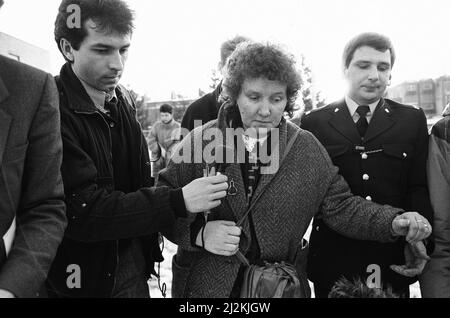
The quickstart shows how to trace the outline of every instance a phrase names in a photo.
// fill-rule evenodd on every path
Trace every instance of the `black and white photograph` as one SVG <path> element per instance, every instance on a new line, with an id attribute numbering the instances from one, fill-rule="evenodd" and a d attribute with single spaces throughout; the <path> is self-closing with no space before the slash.
<path id="1" fill-rule="evenodd" d="M 226 1 L 208 0 L 0 0 L 0 298 L 102 298 L 150 299 L 148 304 L 170 305 L 173 313 L 206 316 L 276 313 L 284 308 L 280 299 L 450 298 L 450 55 L 449 0 L 232 0 Z"/>

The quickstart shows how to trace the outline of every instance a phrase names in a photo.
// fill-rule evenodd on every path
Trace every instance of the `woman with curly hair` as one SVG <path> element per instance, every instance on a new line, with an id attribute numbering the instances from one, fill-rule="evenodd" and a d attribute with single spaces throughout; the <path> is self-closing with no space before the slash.
<path id="1" fill-rule="evenodd" d="M 179 247 L 172 261 L 172 296 L 177 297 L 239 297 L 243 281 L 245 268 L 249 264 L 260 264 L 264 262 L 297 262 L 299 275 L 305 278 L 303 265 L 307 253 L 298 253 L 304 235 L 313 217 L 320 216 L 333 229 L 350 237 L 369 240 L 391 241 L 400 235 L 408 235 L 407 240 L 416 241 L 430 234 L 418 229 L 416 219 L 424 219 L 418 214 L 410 211 L 399 216 L 400 209 L 378 205 L 352 195 L 347 184 L 333 165 L 323 146 L 308 132 L 285 120 L 283 115 L 292 111 L 301 83 L 296 71 L 294 58 L 276 45 L 248 42 L 239 45 L 227 61 L 223 84 L 223 96 L 225 101 L 219 111 L 218 119 L 197 128 L 184 139 L 176 150 L 167 168 L 160 175 L 159 185 L 178 188 L 203 175 L 218 172 L 227 176 L 229 185 L 226 198 L 221 201 L 221 205 L 201 215 L 177 220 L 174 228 L 164 234 Z M 214 156 L 207 156 L 210 149 Z"/>

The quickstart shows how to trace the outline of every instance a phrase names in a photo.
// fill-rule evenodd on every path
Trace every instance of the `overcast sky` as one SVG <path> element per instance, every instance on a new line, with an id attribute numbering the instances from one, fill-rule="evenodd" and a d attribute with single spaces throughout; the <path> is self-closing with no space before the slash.
<path id="1" fill-rule="evenodd" d="M 397 52 L 397 61 L 393 71 L 393 85 L 408 80 L 437 77 L 450 73 L 450 0 L 381 0 L 377 1 L 357 0 L 162 0 L 127 0 L 136 12 L 136 29 L 126 71 L 121 83 L 128 84 L 140 93 L 147 93 L 154 100 L 170 99 L 171 90 L 189 97 L 196 97 L 199 88 L 208 91 L 212 69 L 216 68 L 219 58 L 219 47 L 222 42 L 238 34 L 247 36 L 255 40 L 269 41 L 285 45 L 287 50 L 298 56 L 303 52 L 314 73 L 316 86 L 331 101 L 342 96 L 345 88 L 341 74 L 341 56 L 344 45 L 353 36 L 361 32 L 374 31 L 386 34 L 392 39 Z M 57 73 L 63 62 L 53 40 L 53 26 L 60 0 L 5 0 L 5 5 L 0 11 L 0 30 L 11 35 L 51 51 L 53 73 Z"/>

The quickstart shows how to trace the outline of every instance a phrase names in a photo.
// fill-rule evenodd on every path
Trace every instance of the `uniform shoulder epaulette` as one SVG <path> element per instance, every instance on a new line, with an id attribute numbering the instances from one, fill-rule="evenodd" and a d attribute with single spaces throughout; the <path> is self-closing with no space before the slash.
<path id="1" fill-rule="evenodd" d="M 328 105 L 327 105 L 317 108 L 307 111 L 304 115 L 306 116 L 311 114 L 319 112 L 326 109 Z"/>
<path id="2" fill-rule="evenodd" d="M 385 99 L 385 100 L 389 105 L 390 106 L 404 108 L 409 109 L 420 110 L 421 108 L 419 106 L 407 104 L 403 104 L 392 100 L 390 99 Z"/>

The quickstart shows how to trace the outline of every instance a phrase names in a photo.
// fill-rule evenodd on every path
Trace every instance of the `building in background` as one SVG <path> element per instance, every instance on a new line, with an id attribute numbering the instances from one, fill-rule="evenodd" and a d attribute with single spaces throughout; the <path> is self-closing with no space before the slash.
<path id="1" fill-rule="evenodd" d="M 417 81 L 411 81 L 402 83 L 388 89 L 388 98 L 390 98 L 401 103 L 408 104 L 421 107 L 424 111 L 428 118 L 441 114 L 446 105 L 450 102 L 450 76 L 442 76 L 436 79 L 429 79 Z"/>
<path id="2" fill-rule="evenodd" d="M 2 55 L 29 65 L 50 73 L 51 71 L 51 66 L 50 53 L 46 50 L 33 45 L 4 33 L 0 32 L 0 55 Z"/>

